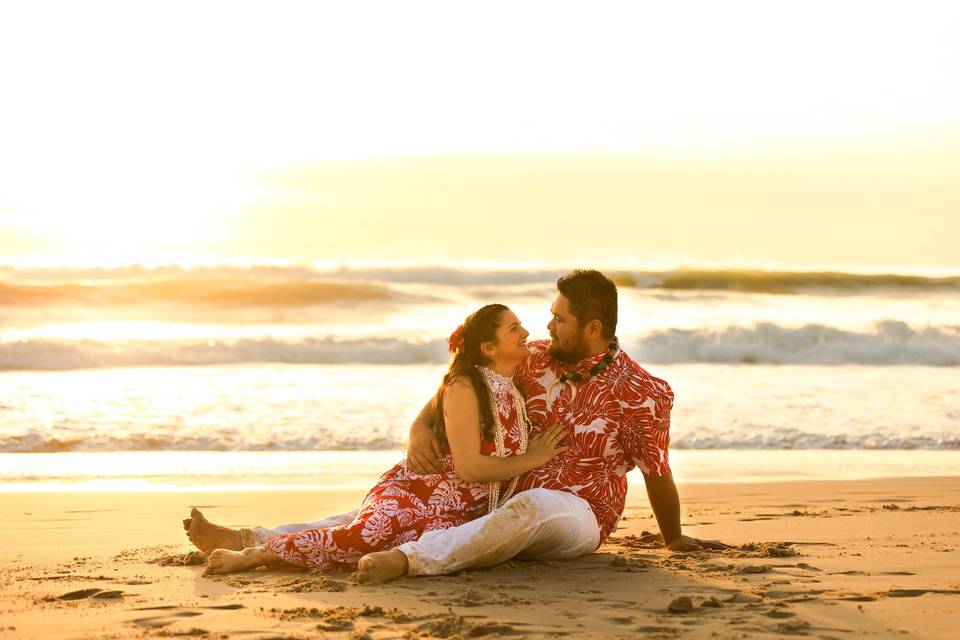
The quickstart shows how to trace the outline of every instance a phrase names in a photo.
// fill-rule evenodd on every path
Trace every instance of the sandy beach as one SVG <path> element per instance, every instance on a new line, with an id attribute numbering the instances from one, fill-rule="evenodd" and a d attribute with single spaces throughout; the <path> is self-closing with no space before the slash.
<path id="1" fill-rule="evenodd" d="M 146 493 L 0 493 L 0 512 L 6 525 L 0 533 L 0 638 L 117 638 L 144 637 L 251 638 L 402 638 L 551 637 L 762 638 L 792 635 L 821 638 L 868 637 L 954 638 L 960 617 L 960 476 L 843 481 L 816 481 L 755 484 L 681 484 L 685 532 L 699 537 L 722 540 L 736 547 L 724 552 L 668 553 L 660 545 L 643 487 L 632 486 L 622 526 L 595 554 L 569 562 L 514 563 L 447 577 L 407 579 L 384 585 L 357 585 L 347 576 L 270 570 L 213 578 L 201 577 L 179 523 L 193 505 L 201 507 L 211 520 L 230 525 L 274 524 L 328 515 L 350 508 L 363 497 L 358 490 Z"/>

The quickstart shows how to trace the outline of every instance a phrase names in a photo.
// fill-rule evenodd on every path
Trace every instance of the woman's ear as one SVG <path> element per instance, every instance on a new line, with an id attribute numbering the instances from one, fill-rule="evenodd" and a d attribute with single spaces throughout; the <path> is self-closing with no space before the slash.
<path id="1" fill-rule="evenodd" d="M 481 351 L 487 358 L 492 359 L 496 352 L 496 344 L 492 341 L 489 341 L 481 343 L 480 348 Z"/>

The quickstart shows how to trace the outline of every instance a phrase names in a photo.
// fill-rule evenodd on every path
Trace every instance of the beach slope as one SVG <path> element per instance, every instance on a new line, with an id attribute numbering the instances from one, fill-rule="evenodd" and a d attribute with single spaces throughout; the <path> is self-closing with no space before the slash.
<path id="1" fill-rule="evenodd" d="M 632 487 L 621 528 L 595 554 L 569 562 L 518 562 L 448 577 L 406 579 L 385 585 L 356 585 L 348 576 L 286 571 L 260 571 L 205 579 L 179 523 L 197 505 L 211 520 L 233 526 L 297 521 L 348 510 L 363 497 L 357 490 L 146 493 L 2 493 L 0 501 L 0 638 L 134 638 L 141 637 L 250 638 L 409 638 L 548 637 L 771 638 L 792 635 L 820 638 L 871 637 L 954 638 L 960 619 L 960 477 L 928 478 L 738 484 L 690 484 L 681 486 L 685 530 L 689 535 L 722 540 L 734 546 L 730 551 L 677 554 L 667 552 L 657 543 L 656 526 L 641 487 Z"/>

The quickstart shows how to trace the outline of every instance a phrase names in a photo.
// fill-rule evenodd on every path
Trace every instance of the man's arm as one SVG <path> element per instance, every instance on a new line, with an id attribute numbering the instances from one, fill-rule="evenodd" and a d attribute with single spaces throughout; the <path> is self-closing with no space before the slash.
<path id="1" fill-rule="evenodd" d="M 728 545 L 715 541 L 702 540 L 682 535 L 680 505 L 678 492 L 671 472 L 667 471 L 663 476 L 655 476 L 644 474 L 644 478 L 649 499 L 666 547 L 673 551 L 692 551 L 706 549 L 726 549 Z"/>
<path id="2" fill-rule="evenodd" d="M 406 453 L 406 460 L 408 467 L 416 473 L 425 474 L 437 473 L 443 470 L 440 463 L 442 456 L 442 448 L 439 439 L 431 427 L 432 398 L 425 405 L 414 421 L 410 428 L 408 443 Z"/>

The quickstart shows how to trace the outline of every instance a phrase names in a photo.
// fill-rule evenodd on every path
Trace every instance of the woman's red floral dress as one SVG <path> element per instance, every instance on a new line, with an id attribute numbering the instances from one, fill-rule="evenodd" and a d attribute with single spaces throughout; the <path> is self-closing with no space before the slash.
<path id="1" fill-rule="evenodd" d="M 487 510 L 488 491 L 485 483 L 465 482 L 454 469 L 452 456 L 447 452 L 442 461 L 443 471 L 436 474 L 418 475 L 401 462 L 385 473 L 367 495 L 355 519 L 349 524 L 276 536 L 265 543 L 264 547 L 285 561 L 323 571 L 353 571 L 362 555 L 391 548 L 416 539 L 426 532 L 454 527 L 484 515 Z M 516 411 L 514 399 L 517 392 L 511 380 L 486 369 L 482 369 L 489 383 L 503 432 L 505 455 L 517 455 L 521 449 L 521 421 Z M 492 456 L 495 451 L 494 441 L 481 441 L 481 453 Z M 501 492 L 510 483 L 501 484 Z"/>

